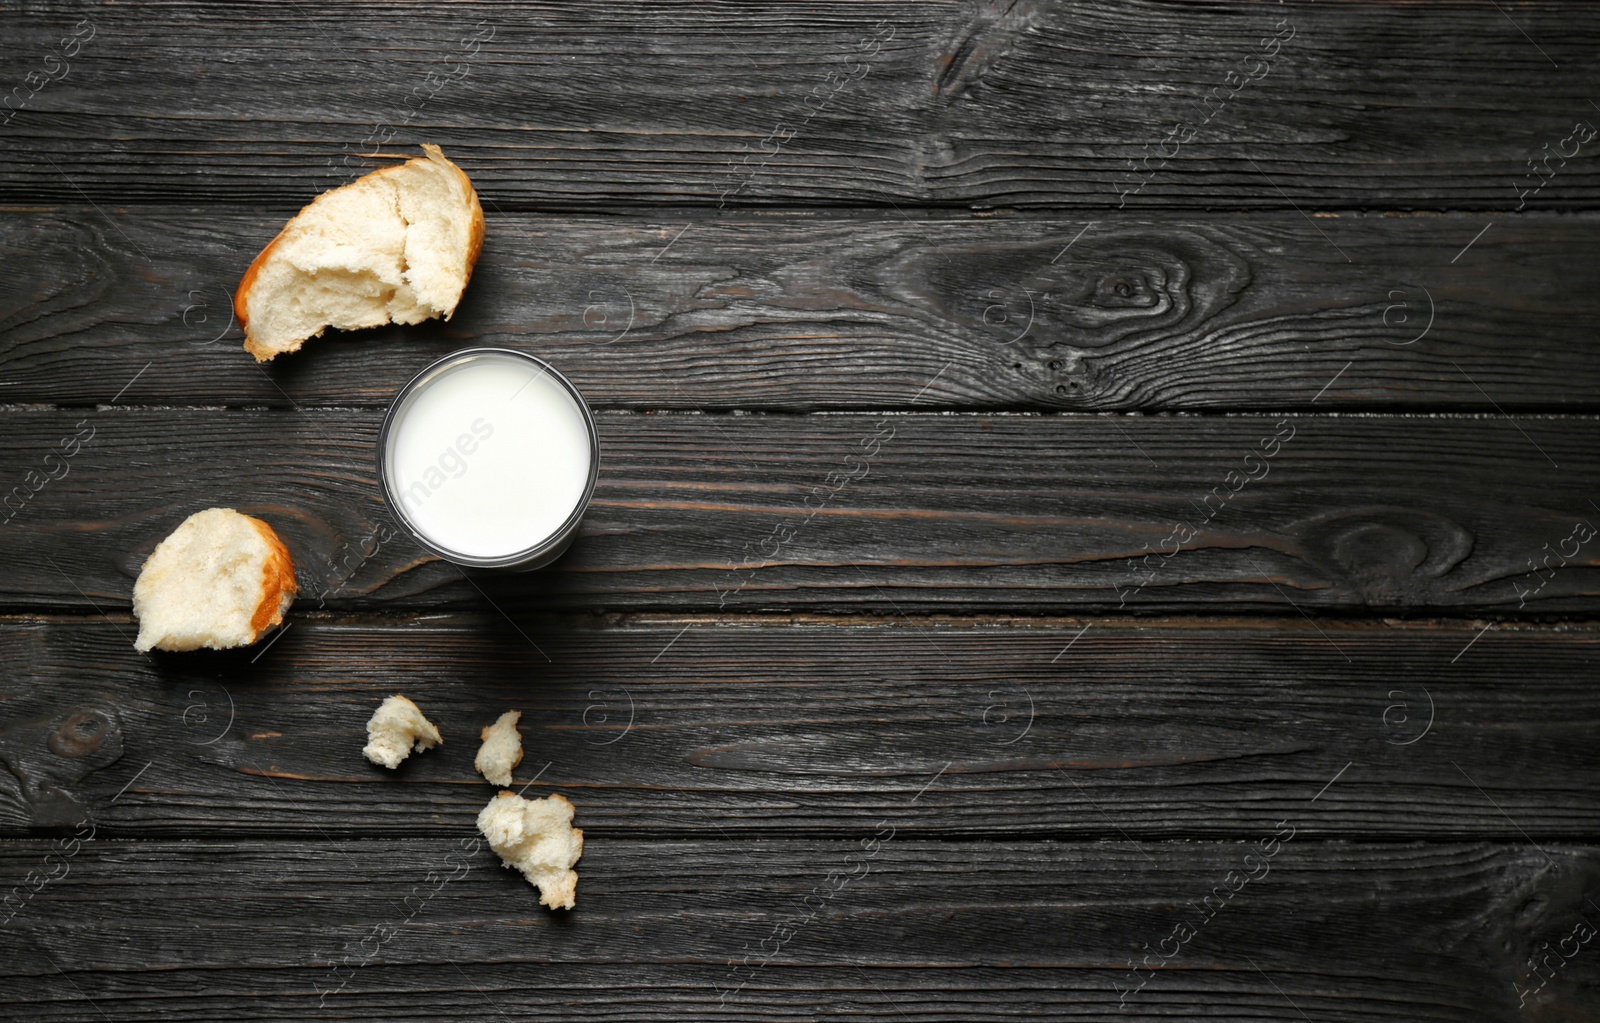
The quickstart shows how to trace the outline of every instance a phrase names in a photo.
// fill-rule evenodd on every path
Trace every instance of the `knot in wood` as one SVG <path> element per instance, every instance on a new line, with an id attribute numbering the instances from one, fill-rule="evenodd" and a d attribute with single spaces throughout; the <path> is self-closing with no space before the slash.
<path id="1" fill-rule="evenodd" d="M 95 709 L 82 709 L 70 712 L 47 738 L 47 746 L 55 754 L 74 759 L 87 756 L 98 751 L 116 730 L 115 724 L 107 714 Z"/>

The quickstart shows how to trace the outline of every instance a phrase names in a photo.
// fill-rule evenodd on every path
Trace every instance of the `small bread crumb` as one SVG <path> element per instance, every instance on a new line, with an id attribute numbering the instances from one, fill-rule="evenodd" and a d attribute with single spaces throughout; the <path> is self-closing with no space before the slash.
<path id="1" fill-rule="evenodd" d="M 414 749 L 421 751 L 443 743 L 438 730 L 422 713 L 416 704 L 400 694 L 384 699 L 367 724 L 369 741 L 362 753 L 372 762 L 391 769 L 396 768 Z"/>
<path id="2" fill-rule="evenodd" d="M 557 793 L 537 800 L 528 800 L 509 791 L 500 791 L 478 815 L 477 826 L 505 865 L 520 870 L 527 880 L 539 888 L 541 904 L 554 908 L 573 909 L 578 875 L 571 868 L 582 855 L 583 831 L 571 827 L 574 805 Z"/>
<path id="3" fill-rule="evenodd" d="M 512 782 L 512 770 L 521 763 L 523 752 L 517 724 L 520 718 L 520 711 L 506 711 L 493 724 L 481 730 L 482 745 L 475 758 L 475 768 L 491 782 L 500 786 L 509 786 Z"/>

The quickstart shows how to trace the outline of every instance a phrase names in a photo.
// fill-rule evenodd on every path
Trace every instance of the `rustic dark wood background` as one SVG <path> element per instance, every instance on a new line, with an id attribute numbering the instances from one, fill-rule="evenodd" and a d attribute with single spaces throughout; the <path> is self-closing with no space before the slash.
<path id="1" fill-rule="evenodd" d="M 0 1017 L 19 1020 L 979 1019 L 1600 1020 L 1599 756 L 1600 526 L 1600 167 L 1577 122 L 1600 123 L 1600 8 L 1575 0 L 903 3 L 12 2 L 0 22 L 0 90 L 12 90 L 0 134 L 0 626 Z M 373 440 L 394 389 L 438 355 L 480 341 L 529 349 L 566 371 L 595 405 L 606 454 L 594 503 L 572 552 L 540 574 L 470 578 L 391 534 L 374 476 Z M 481 263 L 453 322 L 325 338 L 263 369 L 242 352 L 228 296 L 254 252 L 309 198 L 425 141 L 439 142 L 478 184 L 489 223 Z M 130 588 L 145 555 L 183 516 L 219 504 L 267 518 L 292 547 L 302 593 L 285 630 L 251 651 L 144 657 L 131 650 Z M 477 730 L 506 708 L 523 710 L 528 795 L 566 794 L 587 837 L 576 910 L 554 914 L 488 851 L 461 853 L 493 788 L 472 771 Z M 447 742 L 389 774 L 359 756 L 370 708 L 392 691 L 416 698 Z M 1239 876 L 1266 841 L 1271 871 L 1241 886 Z"/>

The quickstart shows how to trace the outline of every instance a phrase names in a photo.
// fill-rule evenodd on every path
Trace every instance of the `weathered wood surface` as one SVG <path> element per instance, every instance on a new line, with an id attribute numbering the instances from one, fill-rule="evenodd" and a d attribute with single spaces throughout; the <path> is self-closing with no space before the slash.
<path id="1" fill-rule="evenodd" d="M 34 1020 L 638 1019 L 1583 1021 L 1600 1005 L 1597 951 L 1548 957 L 1581 920 L 1600 925 L 1600 813 L 1593 734 L 1600 555 L 1595 396 L 1600 174 L 1574 122 L 1600 123 L 1600 6 L 1573 3 L 1207 2 L 704 4 L 433 3 L 81 4 L 42 0 L 0 19 L 13 114 L 0 110 L 0 631 L 0 893 L 71 870 L 0 914 L 0 1017 Z M 582 536 L 553 571 L 472 582 L 390 533 L 371 458 L 382 405 L 424 363 L 473 341 L 520 346 L 554 360 L 600 407 L 606 463 Z M 423 141 L 441 142 L 483 192 L 490 235 L 466 301 L 452 323 L 327 339 L 265 370 L 240 353 L 227 296 L 258 247 L 311 196 Z M 143 557 L 185 514 L 229 504 L 272 520 L 295 553 L 302 593 L 287 629 L 256 650 L 137 656 L 127 598 Z M 570 795 L 588 832 L 577 911 L 553 915 L 484 849 L 414 915 L 494 789 L 470 768 L 478 728 L 511 706 L 525 710 L 520 788 Z M 393 691 L 422 702 L 448 740 L 389 774 L 359 758 L 370 708 Z M 1296 837 L 1158 972 L 1133 968 L 1281 825 Z M 800 899 L 863 867 L 741 990 L 737 965 L 808 914 Z M 63 75 L 51 52 L 75 24 L 88 36 Z M 65 828 L 88 819 L 97 835 L 62 862 Z"/>
<path id="2" fill-rule="evenodd" d="M 1101 2 L 641 5 L 370 3 L 318 8 L 291 2 L 218 7 L 187 3 L 92 6 L 49 0 L 7 25 L 18 71 L 38 69 L 64 32 L 86 17 L 96 33 L 4 129 L 10 151 L 0 166 L 0 188 L 15 202 L 234 202 L 290 210 L 304 201 L 307 180 L 335 183 L 372 164 L 346 155 L 433 140 L 473 167 L 480 189 L 502 208 L 612 208 L 625 203 L 1049 206 L 1440 208 L 1516 209 L 1536 182 L 1531 208 L 1592 208 L 1600 182 L 1591 151 L 1542 163 L 1580 120 L 1593 120 L 1600 9 L 1554 0 L 1507 5 L 1375 2 L 1306 4 Z"/>
<path id="3" fill-rule="evenodd" d="M 1 934 L 9 975 L 0 1003 L 13 1019 L 92 1019 L 86 996 L 111 1020 L 384 1018 L 394 1020 L 572 1018 L 796 1019 L 836 1012 L 871 1020 L 1166 1019 L 1203 1007 L 1209 1016 L 1284 1021 L 1584 1019 L 1600 983 L 1600 959 L 1590 947 L 1564 959 L 1557 945 L 1582 921 L 1600 920 L 1589 900 L 1600 885 L 1600 856 L 1594 846 L 1521 847 L 1484 844 L 1326 843 L 1304 837 L 1291 818 L 1242 843 L 929 843 L 896 832 L 867 852 L 859 842 L 817 838 L 777 841 L 591 842 L 583 852 L 577 909 L 552 915 L 523 880 L 459 837 L 369 843 L 85 841 L 64 861 L 58 839 L 0 846 L 0 876 L 67 872 L 38 892 Z M 1529 958 L 1553 953 L 1549 979 L 1520 1016 L 1517 989 L 1538 986 Z M 1180 922 L 1195 927 L 1187 942 L 1172 938 Z"/>
<path id="4" fill-rule="evenodd" d="M 108 835 L 293 835 L 312 840 L 469 829 L 493 789 L 472 769 L 479 730 L 506 709 L 522 709 L 525 757 L 513 787 L 571 797 L 598 843 L 626 836 L 839 835 L 868 834 L 880 819 L 923 836 L 1021 835 L 1073 839 L 1251 835 L 1287 815 L 1309 836 L 1592 841 L 1600 836 L 1600 794 L 1588 783 L 1600 765 L 1589 725 L 1600 713 L 1593 673 L 1600 628 L 1520 625 L 1486 632 L 1474 623 L 1164 619 L 1066 620 L 627 617 L 490 615 L 296 620 L 265 649 L 185 656 L 135 654 L 128 619 L 9 620 L 0 633 L 0 657 L 17 668 L 0 692 L 10 729 L 1 739 L 0 826 L 8 834 L 90 818 Z M 411 696 L 443 731 L 445 744 L 388 773 L 361 758 L 365 723 L 379 700 L 396 691 Z M 83 719 L 95 741 L 56 749 Z"/>
<path id="5" fill-rule="evenodd" d="M 910 220 L 786 213 L 617 218 L 489 213 L 488 242 L 464 301 L 451 322 L 329 336 L 263 370 L 242 349 L 229 298 L 245 266 L 282 223 L 275 215 L 81 207 L 0 218 L 0 401 L 104 404 L 138 376 L 125 398 L 145 404 L 381 406 L 427 362 L 472 342 L 524 347 L 554 362 L 598 407 L 658 409 L 839 409 L 930 408 L 1075 410 L 1432 408 L 1594 411 L 1600 354 L 1591 337 L 1600 313 L 1600 267 L 1571 255 L 1600 246 L 1600 217 L 1542 215 L 1405 217 L 1351 214 L 1308 220 L 1297 213 L 943 217 Z"/>
<path id="6" fill-rule="evenodd" d="M 598 487 L 573 549 L 548 571 L 468 578 L 396 534 L 376 490 L 373 449 L 382 414 L 375 410 L 117 409 L 7 412 L 11 446 L 0 452 L 0 478 L 22 489 L 0 534 L 0 599 L 6 606 L 126 609 L 138 568 L 158 541 L 191 512 L 224 505 L 261 515 L 283 534 L 298 565 L 301 610 L 454 605 L 585 609 L 868 609 L 877 611 L 1250 609 L 1296 617 L 1296 608 L 1493 611 L 1498 614 L 1591 613 L 1597 605 L 1600 511 L 1590 501 L 1600 453 L 1600 422 L 1588 417 L 1364 416 L 1139 417 L 1000 415 L 598 415 L 604 457 Z"/>

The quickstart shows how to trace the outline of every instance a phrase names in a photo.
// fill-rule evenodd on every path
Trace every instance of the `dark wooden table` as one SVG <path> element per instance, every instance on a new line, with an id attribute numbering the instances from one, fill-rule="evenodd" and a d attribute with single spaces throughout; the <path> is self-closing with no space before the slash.
<path id="1" fill-rule="evenodd" d="M 1000 1019 L 1600 1020 L 1600 693 L 1595 686 L 1600 636 L 1600 163 L 1600 8 L 1581 2 L 627 3 L 26 2 L 5 12 L 0 147 L 0 654 L 0 1017 L 10 1020 Z M 395 389 L 432 359 L 474 342 L 528 349 L 567 372 L 595 405 L 605 452 L 596 498 L 573 550 L 542 573 L 470 578 L 390 533 L 372 464 L 376 429 Z M 228 297 L 251 256 L 302 203 L 424 140 L 439 143 L 476 181 L 489 221 L 481 263 L 454 321 L 325 338 L 263 369 L 242 352 Z M 302 595 L 271 645 L 224 653 L 136 655 L 129 592 L 143 558 L 188 513 L 220 504 L 267 518 L 292 548 Z M 526 794 L 564 793 L 587 834 L 576 910 L 553 913 L 487 850 L 463 854 L 492 787 L 472 771 L 477 729 L 508 707 L 524 711 Z M 366 716 L 390 692 L 413 696 L 445 731 L 446 745 L 387 773 L 361 759 Z"/>

